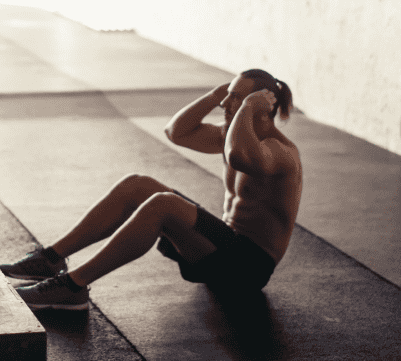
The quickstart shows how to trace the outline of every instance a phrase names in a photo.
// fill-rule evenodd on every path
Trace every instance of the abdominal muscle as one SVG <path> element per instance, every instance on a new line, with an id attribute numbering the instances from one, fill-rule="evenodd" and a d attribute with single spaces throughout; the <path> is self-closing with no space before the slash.
<path id="1" fill-rule="evenodd" d="M 243 173 L 236 171 L 224 162 L 223 174 L 224 178 L 225 190 L 224 213 L 222 219 L 229 227 L 242 234 L 250 238 L 271 256 L 275 260 L 277 265 L 284 255 L 289 243 L 289 241 L 295 222 L 284 214 L 283 204 L 288 204 L 288 200 L 280 187 L 281 182 L 274 179 L 257 180 Z M 281 193 L 281 197 L 277 196 Z"/>
<path id="2" fill-rule="evenodd" d="M 277 265 L 282 258 L 288 246 L 289 241 L 288 230 L 283 227 L 274 212 L 266 208 L 255 202 L 245 202 L 236 196 L 232 201 L 226 200 L 222 220 L 229 226 L 240 234 L 247 236 L 258 245 L 274 259 Z"/>

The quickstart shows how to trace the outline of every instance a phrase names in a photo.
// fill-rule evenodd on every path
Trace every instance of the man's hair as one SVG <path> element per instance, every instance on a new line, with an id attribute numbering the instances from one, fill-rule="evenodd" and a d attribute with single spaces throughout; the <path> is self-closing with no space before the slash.
<path id="1" fill-rule="evenodd" d="M 273 109 L 269 115 L 273 120 L 276 115 L 279 107 L 280 109 L 280 117 L 282 120 L 286 120 L 289 118 L 289 114 L 293 106 L 292 103 L 292 93 L 290 89 L 286 83 L 275 78 L 270 74 L 263 70 L 257 69 L 249 69 L 251 70 L 244 71 L 240 74 L 245 78 L 253 79 L 255 83 L 253 91 L 254 92 L 264 89 L 266 89 L 273 92 L 277 101 L 275 104 Z"/>

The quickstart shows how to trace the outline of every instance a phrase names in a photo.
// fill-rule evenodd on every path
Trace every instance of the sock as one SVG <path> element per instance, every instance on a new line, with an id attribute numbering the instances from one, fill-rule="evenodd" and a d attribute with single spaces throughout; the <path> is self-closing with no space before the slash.
<path id="1" fill-rule="evenodd" d="M 64 280 L 65 280 L 67 287 L 72 291 L 76 293 L 83 289 L 85 287 L 82 287 L 76 284 L 72 279 L 68 273 L 58 276 L 61 278 Z"/>
<path id="2" fill-rule="evenodd" d="M 42 254 L 53 264 L 55 264 L 59 262 L 59 261 L 63 259 L 64 258 L 60 256 L 50 247 L 49 247 L 42 250 Z"/>

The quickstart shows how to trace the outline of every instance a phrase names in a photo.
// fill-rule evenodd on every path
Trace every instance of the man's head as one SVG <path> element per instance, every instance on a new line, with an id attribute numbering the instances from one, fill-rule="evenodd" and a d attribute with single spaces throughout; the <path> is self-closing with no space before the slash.
<path id="1" fill-rule="evenodd" d="M 241 106 L 244 99 L 250 94 L 259 90 L 266 89 L 273 92 L 277 101 L 272 111 L 268 114 L 268 118 L 273 121 L 278 109 L 280 108 L 280 118 L 283 120 L 288 119 L 292 104 L 292 94 L 287 84 L 274 78 L 274 77 L 265 71 L 258 69 L 252 69 L 243 72 L 236 76 L 230 84 L 227 97 L 221 102 L 221 106 L 225 109 L 225 119 L 228 124 L 230 124 L 236 113 Z"/>

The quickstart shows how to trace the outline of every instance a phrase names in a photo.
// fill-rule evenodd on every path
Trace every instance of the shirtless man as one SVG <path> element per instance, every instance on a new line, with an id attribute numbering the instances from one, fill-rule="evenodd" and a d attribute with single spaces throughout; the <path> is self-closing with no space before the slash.
<path id="1" fill-rule="evenodd" d="M 39 247 L 26 258 L 12 265 L 0 265 L 0 269 L 9 277 L 39 280 L 44 280 L 31 286 L 16 288 L 19 294 L 32 309 L 48 307 L 79 310 L 88 308 L 89 293 L 88 285 L 97 279 L 123 265 L 140 257 L 150 250 L 161 235 L 158 248 L 164 255 L 178 262 L 183 279 L 193 282 L 202 282 L 217 288 L 247 287 L 251 289 L 261 289 L 266 285 L 276 266 L 285 254 L 294 225 L 299 205 L 302 185 L 302 170 L 298 151 L 295 145 L 274 126 L 274 117 L 279 109 L 281 119 L 288 119 L 293 97 L 287 85 L 261 70 L 253 69 L 240 74 L 229 84 L 221 85 L 179 111 L 165 127 L 166 136 L 176 144 L 209 154 L 222 153 L 224 161 L 224 182 L 225 190 L 224 213 L 222 220 L 218 219 L 187 197 L 149 177 L 132 174 L 122 179 L 96 204 L 84 216 L 69 232 L 45 249 Z M 91 259 L 67 273 L 65 258 L 89 245 L 109 237 L 108 241 Z M 225 110 L 225 121 L 218 125 L 202 123 L 203 118 L 219 105 Z"/>

